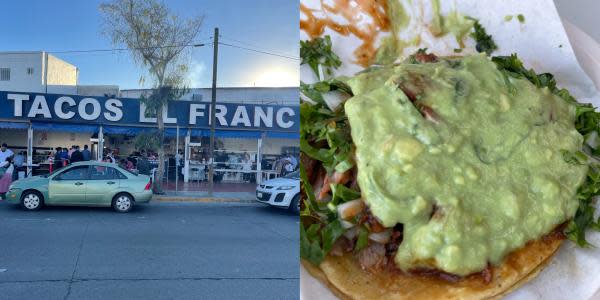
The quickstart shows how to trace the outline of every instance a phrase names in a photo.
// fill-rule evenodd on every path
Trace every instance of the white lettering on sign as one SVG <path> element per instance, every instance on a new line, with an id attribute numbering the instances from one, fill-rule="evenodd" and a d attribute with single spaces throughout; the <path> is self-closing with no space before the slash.
<path id="1" fill-rule="evenodd" d="M 203 104 L 191 104 L 190 106 L 189 119 L 189 124 L 192 125 L 196 125 L 197 123 L 196 117 L 204 117 L 204 111 L 207 105 Z"/>
<path id="2" fill-rule="evenodd" d="M 266 127 L 271 128 L 273 125 L 273 107 L 266 107 L 267 111 L 266 114 L 262 107 L 260 107 L 256 106 L 254 112 L 254 127 L 261 127 L 261 121 Z"/>
<path id="3" fill-rule="evenodd" d="M 146 113 L 146 107 L 144 103 L 140 102 L 139 120 L 140 122 L 149 123 L 156 123 L 157 121 L 156 117 L 146 117 L 145 111 Z"/>
<path id="4" fill-rule="evenodd" d="M 227 107 L 224 105 L 216 105 L 215 108 L 216 112 L 215 115 L 215 119 L 218 120 L 219 124 L 222 126 L 229 126 L 225 117 L 227 113 Z M 210 117 L 209 119 L 209 125 L 211 125 L 211 119 Z M 209 112 L 209 118 L 210 116 L 210 114 Z"/>
<path id="5" fill-rule="evenodd" d="M 102 115 L 108 122 L 116 122 L 123 121 L 124 115 L 124 101 L 114 98 L 98 100 L 94 98 L 84 98 L 80 100 L 75 96 L 52 96 L 48 104 L 44 94 L 30 94 L 8 93 L 6 97 L 7 101 L 13 101 L 14 105 L 13 112 L 14 117 L 42 118 L 49 119 L 55 118 L 63 120 L 69 120 L 79 118 L 88 121 L 98 120 Z M 247 105 L 217 104 L 215 108 L 215 119 L 218 126 L 229 127 L 239 127 L 270 128 L 274 126 L 285 129 L 293 127 L 295 123 L 295 110 L 289 107 L 275 107 Z M 205 116 L 209 116 L 207 123 L 210 127 L 210 120 L 211 108 L 210 104 L 200 103 L 190 103 L 188 125 L 204 125 L 206 121 Z M 168 105 L 164 105 L 161 112 L 164 124 L 178 124 L 179 110 L 170 113 L 175 115 L 169 116 Z M 139 123 L 157 123 L 157 118 L 145 115 L 146 107 L 143 102 L 139 102 Z M 35 95 L 30 107 L 25 102 L 30 100 Z M 49 104 L 53 107 L 49 109 Z"/>
<path id="6" fill-rule="evenodd" d="M 72 107 L 76 105 L 76 102 L 70 97 L 66 96 L 62 96 L 57 99 L 54 105 L 54 109 L 56 116 L 62 119 L 70 119 L 74 117 L 76 112 L 70 111 L 65 112 L 63 109 L 64 104 L 68 104 L 68 107 Z"/>
<path id="7" fill-rule="evenodd" d="M 34 118 L 38 116 L 36 115 L 42 114 L 44 118 L 51 119 L 52 117 L 48 105 L 44 96 L 39 95 L 34 98 L 34 99 L 32 106 L 27 116 L 27 117 L 32 118 Z"/>
<path id="8" fill-rule="evenodd" d="M 95 120 L 100 116 L 101 111 L 101 107 L 99 101 L 93 98 L 83 98 L 80 102 L 78 108 L 78 112 L 81 118 L 88 121 Z M 88 104 L 92 106 L 92 112 L 88 114 L 87 112 L 87 108 Z"/>
<path id="9" fill-rule="evenodd" d="M 104 117 L 106 120 L 115 122 L 121 120 L 123 116 L 122 108 L 123 106 L 123 102 L 117 99 L 108 99 L 105 103 L 105 109 L 109 112 L 104 112 Z"/>
<path id="10" fill-rule="evenodd" d="M 283 118 L 284 115 L 293 116 L 295 115 L 295 113 L 292 109 L 288 107 L 284 107 L 284 108 L 279 109 L 276 114 L 276 121 L 279 127 L 284 128 L 289 128 L 293 126 L 294 122 L 292 121 L 284 121 Z"/>
<path id="11" fill-rule="evenodd" d="M 164 105 L 162 109 L 163 113 L 163 122 L 166 124 L 176 124 L 177 122 L 177 118 L 172 118 L 168 117 L 168 106 L 166 105 Z"/>
<path id="12" fill-rule="evenodd" d="M 230 125 L 232 126 L 236 126 L 240 123 L 243 123 L 245 127 L 251 127 L 252 125 L 249 118 L 248 113 L 245 106 L 238 106 L 235 112 L 232 120 Z"/>
<path id="13" fill-rule="evenodd" d="M 22 107 L 23 101 L 28 101 L 29 99 L 29 95 L 21 94 L 7 94 L 7 99 L 9 100 L 13 100 L 14 102 L 14 116 L 17 117 L 21 117 L 23 116 Z"/>

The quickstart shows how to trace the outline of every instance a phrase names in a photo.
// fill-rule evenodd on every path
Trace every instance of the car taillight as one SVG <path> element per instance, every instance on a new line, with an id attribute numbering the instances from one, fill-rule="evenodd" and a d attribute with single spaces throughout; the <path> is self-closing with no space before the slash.
<path id="1" fill-rule="evenodd" d="M 151 188 L 152 183 L 152 179 L 150 177 L 150 180 L 145 187 L 145 190 L 150 190 Z"/>

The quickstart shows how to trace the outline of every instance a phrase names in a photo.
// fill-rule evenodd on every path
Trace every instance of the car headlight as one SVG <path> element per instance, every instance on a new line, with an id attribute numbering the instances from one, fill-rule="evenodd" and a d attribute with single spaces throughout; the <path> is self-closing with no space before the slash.
<path id="1" fill-rule="evenodd" d="M 277 190 L 290 190 L 294 188 L 294 186 L 280 186 L 282 187 L 278 187 Z"/>

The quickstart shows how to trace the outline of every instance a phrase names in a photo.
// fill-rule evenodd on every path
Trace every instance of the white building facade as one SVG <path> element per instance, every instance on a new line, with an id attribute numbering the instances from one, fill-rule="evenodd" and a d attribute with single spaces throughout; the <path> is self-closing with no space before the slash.
<path id="1" fill-rule="evenodd" d="M 152 91 L 147 89 L 119 90 L 118 86 L 79 85 L 77 67 L 45 52 L 0 52 L 0 107 L 6 107 L 4 111 L 0 110 L 0 143 L 7 143 L 12 150 L 27 153 L 28 166 L 48 166 L 54 148 L 89 145 L 99 160 L 108 149 L 124 158 L 132 156 L 137 150 L 135 139 L 141 130 L 156 126 L 137 120 L 120 124 L 83 118 L 78 121 L 71 120 L 74 116 L 93 115 L 96 110 L 105 110 L 105 103 L 120 103 L 119 119 L 139 116 L 128 106 L 124 107 L 123 103 L 139 102 L 142 95 L 149 95 Z M 283 155 L 299 155 L 298 130 L 270 128 L 279 122 L 299 124 L 299 92 L 297 87 L 268 88 L 264 87 L 221 87 L 216 90 L 218 119 L 224 118 L 226 128 L 216 129 L 215 158 L 207 157 L 211 130 L 203 124 L 201 129 L 196 123 L 182 124 L 166 122 L 169 133 L 161 145 L 167 154 L 167 183 L 176 182 L 175 191 L 182 176 L 184 182 L 207 180 L 204 172 L 208 162 L 213 161 L 221 182 L 256 182 L 281 174 L 279 162 Z M 176 106 L 189 107 L 166 114 L 172 118 L 176 112 L 181 116 L 189 116 L 194 106 L 195 119 L 207 119 L 208 113 L 204 111 L 198 112 L 197 107 L 210 108 L 212 88 L 194 88 L 179 99 Z M 257 119 L 252 107 L 261 107 L 258 123 L 247 118 Z M 177 155 L 181 152 L 185 166 L 176 167 Z M 220 107 L 230 107 L 229 112 Z M 36 169 L 39 175 L 44 170 Z M 95 117 L 109 113 L 105 111 Z M 28 167 L 27 175 L 33 170 Z M 140 109 L 143 104 L 137 103 Z"/>
<path id="2" fill-rule="evenodd" d="M 119 88 L 115 85 L 79 85 L 79 69 L 75 66 L 47 52 L 41 51 L 19 51 L 17 52 L 0 52 L 0 90 L 5 91 L 68 94 L 94 96 L 115 95 L 119 95 Z"/>

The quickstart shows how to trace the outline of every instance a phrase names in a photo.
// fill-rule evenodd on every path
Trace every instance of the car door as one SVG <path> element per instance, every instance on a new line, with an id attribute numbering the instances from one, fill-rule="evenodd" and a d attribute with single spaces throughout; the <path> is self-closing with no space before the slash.
<path id="1" fill-rule="evenodd" d="M 86 195 L 86 203 L 93 205 L 107 205 L 111 204 L 112 198 L 119 190 L 119 175 L 116 169 L 112 167 L 100 165 L 91 165 L 89 170 L 90 176 L 87 184 Z"/>
<path id="2" fill-rule="evenodd" d="M 77 166 L 71 167 L 61 172 L 52 178 L 49 183 L 49 196 L 48 203 L 67 204 L 84 204 L 86 196 L 86 183 L 88 176 L 88 165 L 84 166 Z"/>

